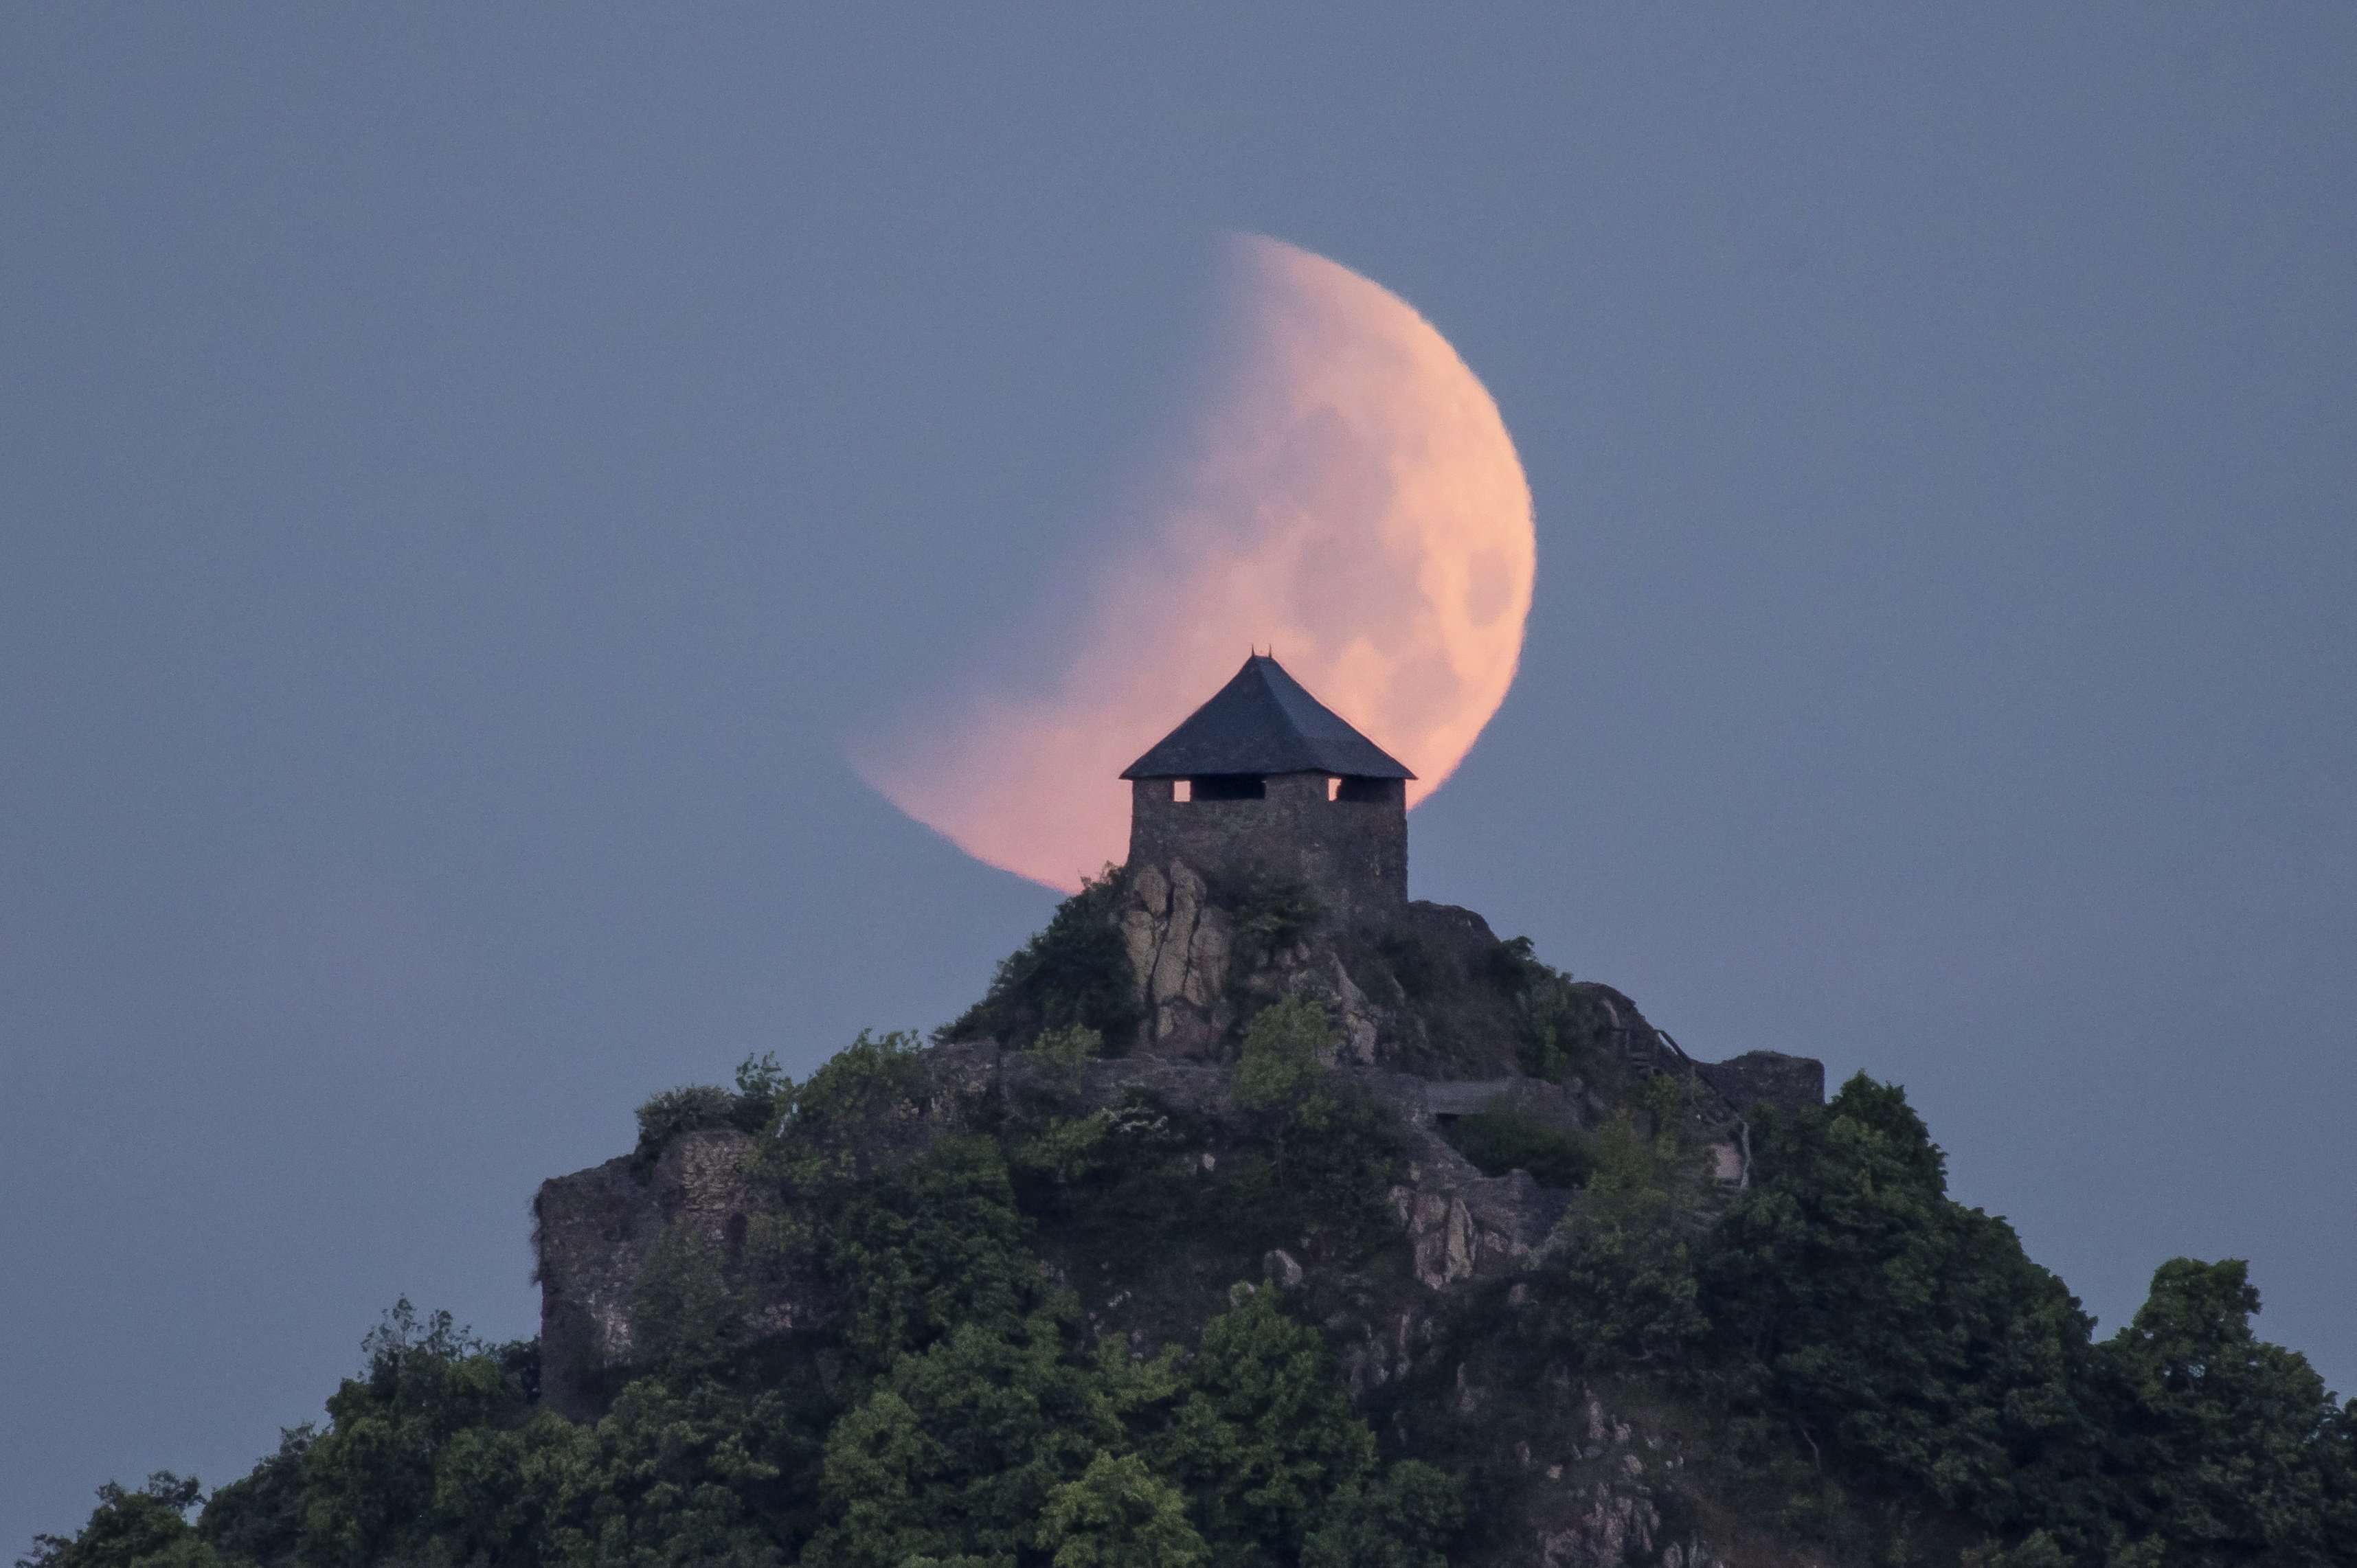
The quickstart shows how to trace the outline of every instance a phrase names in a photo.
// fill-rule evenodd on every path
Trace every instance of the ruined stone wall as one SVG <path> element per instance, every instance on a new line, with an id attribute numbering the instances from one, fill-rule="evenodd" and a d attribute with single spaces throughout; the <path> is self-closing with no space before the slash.
<path id="1" fill-rule="evenodd" d="M 1182 861 L 1202 875 L 1220 897 L 1232 900 L 1266 875 L 1298 876 L 1314 888 L 1337 926 L 1378 929 L 1396 917 L 1407 901 L 1407 843 L 1404 786 L 1381 780 L 1384 800 L 1328 800 L 1327 775 L 1306 773 L 1269 777 L 1265 799 L 1177 801 L 1168 779 L 1140 779 L 1133 784 L 1133 822 L 1128 864 L 1136 866 Z"/>
<path id="2" fill-rule="evenodd" d="M 543 1395 L 553 1409 L 576 1420 L 592 1418 L 613 1391 L 612 1380 L 633 1359 L 633 1305 L 649 1261 L 666 1233 L 683 1228 L 730 1255 L 740 1248 L 750 1204 L 740 1157 L 750 1140 L 734 1130 L 708 1130 L 681 1134 L 666 1148 L 655 1170 L 641 1179 L 627 1155 L 543 1184 L 534 1202 L 535 1280 L 542 1291 Z"/>
<path id="3" fill-rule="evenodd" d="M 1738 1112 L 1749 1112 L 1762 1104 L 1789 1114 L 1824 1102 L 1824 1069 L 1820 1060 L 1770 1051 L 1752 1051 L 1719 1063 L 1694 1063 L 1695 1071 Z"/>

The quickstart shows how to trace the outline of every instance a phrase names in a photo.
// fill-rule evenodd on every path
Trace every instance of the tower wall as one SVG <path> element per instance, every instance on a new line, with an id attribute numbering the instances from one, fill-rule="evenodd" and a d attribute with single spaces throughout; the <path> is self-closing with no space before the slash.
<path id="1" fill-rule="evenodd" d="M 1272 875 L 1299 877 L 1311 887 L 1335 923 L 1377 929 L 1394 920 L 1407 903 L 1405 786 L 1397 779 L 1351 779 L 1343 799 L 1329 800 L 1329 776 L 1321 772 L 1269 776 L 1264 799 L 1176 800 L 1170 778 L 1134 780 L 1130 865 L 1184 861 L 1225 898 L 1239 897 L 1256 881 Z"/>

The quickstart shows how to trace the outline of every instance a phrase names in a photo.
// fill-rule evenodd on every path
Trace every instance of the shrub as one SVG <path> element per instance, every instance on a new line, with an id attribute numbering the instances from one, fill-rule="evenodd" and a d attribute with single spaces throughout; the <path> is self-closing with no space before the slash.
<path id="1" fill-rule="evenodd" d="M 1043 1031 L 1033 1041 L 1029 1052 L 1037 1071 L 1038 1087 L 1051 1097 L 1067 1100 L 1082 1087 L 1088 1064 L 1103 1054 L 1103 1039 L 1100 1032 L 1077 1024 Z"/>
<path id="2" fill-rule="evenodd" d="M 759 1058 L 748 1057 L 736 1071 L 737 1092 L 729 1113 L 730 1124 L 757 1136 L 775 1131 L 778 1122 L 794 1103 L 795 1087 L 791 1078 L 780 1071 L 774 1053 L 765 1053 Z"/>
<path id="3" fill-rule="evenodd" d="M 730 1127 L 756 1135 L 770 1133 L 794 1101 L 795 1090 L 791 1079 L 780 1071 L 773 1052 L 757 1058 L 748 1056 L 736 1071 L 736 1092 L 715 1086 L 683 1086 L 658 1093 L 640 1106 L 637 1112 L 639 1136 L 631 1158 L 631 1170 L 644 1181 L 651 1173 L 672 1139 L 694 1131 Z"/>
<path id="4" fill-rule="evenodd" d="M 1059 906 L 1049 925 L 1000 963 L 985 998 L 936 1033 L 939 1039 L 989 1038 L 1017 1047 L 1044 1031 L 1076 1026 L 1094 1030 L 1106 1040 L 1124 1041 L 1135 1031 L 1138 1018 L 1135 985 L 1125 946 L 1112 915 L 1121 889 L 1118 872 L 1111 866 Z"/>
<path id="5" fill-rule="evenodd" d="M 1264 1112 L 1290 1106 L 1323 1080 L 1322 1057 L 1332 1054 L 1340 1040 L 1325 1003 L 1312 997 L 1289 997 L 1264 1008 L 1254 1019 L 1245 1035 L 1233 1091 L 1236 1103 L 1245 1111 Z"/>
<path id="6" fill-rule="evenodd" d="M 1241 972 L 1248 973 L 1308 935 L 1322 914 L 1322 907 L 1308 884 L 1296 877 L 1270 876 L 1256 882 L 1233 911 L 1233 943 L 1231 953 Z"/>
<path id="7" fill-rule="evenodd" d="M 523 1390 L 490 1348 L 440 1311 L 422 1320 L 404 1299 L 364 1343 L 370 1362 L 362 1377 L 346 1380 L 328 1402 L 331 1426 L 310 1444 L 305 1455 L 300 1556 L 321 1568 L 364 1568 L 391 1557 L 422 1556 L 440 1520 L 437 1499 L 439 1462 L 451 1439 L 468 1429 L 505 1425 L 523 1411 Z"/>
<path id="8" fill-rule="evenodd" d="M 776 1137 L 762 1147 L 794 1191 L 807 1197 L 822 1195 L 922 1146 L 922 1122 L 932 1103 L 933 1078 L 919 1040 L 911 1032 L 893 1031 L 879 1036 L 863 1029 L 852 1043 L 825 1062 L 791 1096 L 776 1121 Z"/>
<path id="9" fill-rule="evenodd" d="M 1448 1568 L 1443 1547 L 1461 1530 L 1467 1511 L 1463 1481 L 1424 1463 L 1410 1460 L 1394 1466 L 1373 1485 L 1340 1487 L 1328 1504 L 1325 1522 L 1305 1541 L 1300 1568 Z"/>
<path id="10" fill-rule="evenodd" d="M 1987 1529 L 2007 1530 L 2053 1510 L 2061 1456 L 2084 1448 L 2091 1436 L 2073 1389 L 2084 1386 L 2090 1322 L 2056 1277 L 2029 1261 L 2006 1223 L 1946 1198 L 1943 1157 L 1900 1089 L 1855 1076 L 1830 1103 L 1789 1119 L 1764 1117 L 1754 1132 L 1753 1183 L 1710 1234 L 1697 1259 L 1725 1391 L 1739 1404 L 1772 1412 L 1808 1444 L 1865 1482 L 1954 1508 Z"/>
<path id="11" fill-rule="evenodd" d="M 2112 1437 L 2115 1466 L 2141 1479 L 2122 1522 L 2136 1544 L 2116 1553 L 2116 1560 L 2172 1563 L 2347 1563 L 2357 1550 L 2357 1407 L 2340 1409 L 2303 1355 L 2259 1340 L 2249 1324 L 2261 1304 L 2241 1260 L 2208 1263 L 2179 1258 L 2160 1265 L 2133 1321 L 2099 1348 L 2114 1391 L 2103 1425 Z"/>
<path id="12" fill-rule="evenodd" d="M 1391 1109 L 1323 1063 L 1340 1040 L 1325 1004 L 1315 998 L 1296 996 L 1264 1008 L 1247 1031 L 1232 1093 L 1235 1106 L 1249 1113 L 1267 1155 L 1258 1179 L 1240 1175 L 1238 1188 L 1262 1225 L 1292 1230 L 1332 1223 L 1360 1242 L 1384 1233 L 1391 1222 L 1385 1197 L 1404 1158 L 1405 1136 Z"/>
<path id="13" fill-rule="evenodd" d="M 1516 1167 L 1524 1170 L 1543 1187 L 1569 1190 L 1586 1184 L 1595 1167 L 1595 1155 L 1577 1136 L 1543 1123 L 1519 1109 L 1510 1105 L 1462 1115 L 1444 1132 L 1448 1141 L 1488 1176 L 1501 1176 Z"/>
<path id="14" fill-rule="evenodd" d="M 734 1125 L 735 1098 L 728 1090 L 716 1086 L 684 1086 L 660 1092 L 639 1107 L 637 1113 L 639 1136 L 631 1156 L 631 1171 L 642 1180 L 651 1176 L 666 1147 L 674 1138 L 692 1132 Z"/>
<path id="15" fill-rule="evenodd" d="M 1488 964 L 1492 978 L 1503 985 L 1512 996 L 1519 1065 L 1527 1075 L 1559 1083 L 1576 1070 L 1595 1072 L 1598 1047 L 1606 1034 L 1605 1019 L 1594 1002 L 1576 989 L 1569 972 L 1555 970 L 1536 959 L 1530 938 L 1521 936 L 1500 943 L 1490 954 Z"/>
<path id="16" fill-rule="evenodd" d="M 1697 1233 L 1691 1217 L 1670 1193 L 1658 1187 L 1609 1187 L 1583 1195 L 1558 1225 L 1550 1245 L 1550 1267 L 1541 1273 L 1540 1309 L 1547 1337 L 1579 1364 L 1596 1366 L 1680 1359 L 1710 1326 L 1701 1308 L 1693 1251 Z"/>
<path id="17" fill-rule="evenodd" d="M 1292 1561 L 1334 1492 L 1371 1479 L 1376 1462 L 1376 1445 L 1368 1425 L 1354 1413 L 1323 1339 L 1278 1311 L 1273 1292 L 1261 1289 L 1246 1294 L 1236 1309 L 1205 1325 L 1196 1357 L 1184 1372 L 1182 1397 L 1174 1423 L 1157 1444 L 1160 1468 L 1189 1486 L 1198 1528 L 1222 1563 L 1254 1564 Z"/>
<path id="18" fill-rule="evenodd" d="M 1010 1333 L 1019 1317 L 1039 1305 L 1044 1287 L 1028 1251 L 1029 1227 L 1017 1211 L 1004 1156 L 996 1142 L 976 1136 L 945 1139 L 914 1162 L 877 1171 L 850 1192 L 832 1216 L 825 1240 L 826 1262 L 844 1292 L 848 1309 L 844 1338 L 870 1366 L 881 1368 L 899 1355 L 923 1349 L 962 1324 Z"/>

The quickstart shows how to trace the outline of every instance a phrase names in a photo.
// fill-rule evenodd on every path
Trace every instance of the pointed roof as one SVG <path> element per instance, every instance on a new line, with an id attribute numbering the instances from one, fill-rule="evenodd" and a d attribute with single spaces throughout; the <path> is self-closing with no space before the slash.
<path id="1" fill-rule="evenodd" d="M 1121 775 L 1124 779 L 1230 774 L 1268 775 L 1303 772 L 1404 779 L 1415 776 L 1308 693 L 1272 657 L 1254 654 L 1225 686 Z"/>

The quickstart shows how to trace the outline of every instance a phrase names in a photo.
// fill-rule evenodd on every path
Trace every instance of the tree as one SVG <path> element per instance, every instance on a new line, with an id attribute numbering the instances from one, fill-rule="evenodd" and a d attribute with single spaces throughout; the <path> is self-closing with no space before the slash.
<path id="1" fill-rule="evenodd" d="M 1448 1568 L 1444 1547 L 1461 1529 L 1465 1514 L 1465 1487 L 1459 1479 L 1415 1460 L 1394 1465 L 1373 1485 L 1340 1487 L 1328 1503 L 1323 1522 L 1306 1539 L 1301 1556 L 1301 1568 Z"/>
<path id="2" fill-rule="evenodd" d="M 1711 1235 L 1701 1262 L 1703 1295 L 1719 1353 L 1715 1372 L 1725 1398 L 1777 1411 L 1804 1444 L 1836 1459 L 1853 1474 L 1960 1509 L 1986 1529 L 2010 1533 L 2088 1507 L 2086 1465 L 2094 1439 L 2079 1396 L 2089 1361 L 2091 1321 L 2053 1275 L 2029 1262 L 2007 1224 L 1945 1197 L 1944 1158 L 1899 1089 L 1857 1075 L 1827 1105 L 1788 1119 L 1766 1119 L 1754 1136 L 1754 1181 Z"/>
<path id="3" fill-rule="evenodd" d="M 1279 1311 L 1272 1290 L 1249 1293 L 1236 1308 L 1206 1325 L 1195 1359 L 1183 1374 L 1177 1417 L 1155 1451 L 1158 1467 L 1188 1487 L 1198 1529 L 1222 1563 L 1284 1562 L 1293 1558 L 1333 1493 L 1369 1479 L 1377 1459 L 1372 1434 L 1352 1412 L 1322 1338 Z"/>
<path id="4" fill-rule="evenodd" d="M 1068 1353 L 1066 1325 L 1042 1312 L 1004 1334 L 976 1324 L 960 1327 L 923 1352 L 899 1358 L 872 1392 L 837 1423 L 827 1437 L 822 1493 L 828 1521 L 805 1553 L 805 1562 L 826 1568 L 898 1568 L 911 1557 L 967 1555 L 1010 1563 L 1018 1549 L 1037 1545 L 1044 1510 L 1059 1485 L 1082 1475 L 1099 1450 L 1123 1442 L 1120 1413 L 1091 1365 Z"/>
<path id="5" fill-rule="evenodd" d="M 2357 1563 L 2357 1407 L 2337 1407 L 2303 1356 L 2257 1339 L 2249 1323 L 2261 1303 L 2241 1260 L 2209 1263 L 2178 1258 L 2159 1266 L 2144 1305 L 2103 1350 L 2115 1383 L 2115 1468 L 2129 1480 L 2125 1560 L 2158 1568 L 2191 1568 L 2255 1562 L 2293 1565 Z"/>
<path id="6" fill-rule="evenodd" d="M 301 1555 L 322 1568 L 367 1568 L 389 1556 L 422 1553 L 436 1521 L 437 1467 L 444 1446 L 461 1430 L 502 1423 L 521 1410 L 524 1391 L 479 1341 L 440 1311 L 421 1322 L 405 1298 L 364 1341 L 370 1365 L 361 1378 L 346 1380 L 328 1402 L 331 1426 L 311 1444 L 306 1456 L 301 1520 Z"/>
<path id="7" fill-rule="evenodd" d="M 218 1568 L 221 1559 L 187 1520 L 187 1511 L 199 1502 L 202 1487 L 196 1479 L 161 1471 L 153 1474 L 139 1490 L 129 1490 L 111 1481 L 98 1488 L 100 1504 L 81 1531 L 73 1538 L 37 1535 L 33 1552 L 18 1561 L 18 1568 Z"/>
<path id="8" fill-rule="evenodd" d="M 1185 1495 L 1150 1470 L 1136 1454 L 1114 1455 L 1100 1451 L 1078 1480 L 1062 1484 L 1052 1492 L 1044 1516 L 1041 1545 L 1053 1551 L 1053 1568 L 1195 1568 L 1208 1560 L 1202 1539 L 1187 1518 Z"/>

